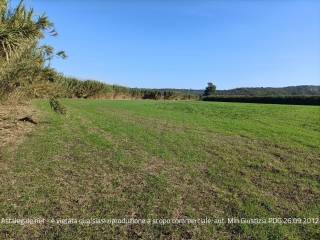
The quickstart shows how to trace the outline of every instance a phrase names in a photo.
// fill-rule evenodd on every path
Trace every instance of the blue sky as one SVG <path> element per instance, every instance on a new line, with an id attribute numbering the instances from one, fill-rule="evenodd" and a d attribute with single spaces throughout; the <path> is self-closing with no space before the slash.
<path id="1" fill-rule="evenodd" d="M 214 82 L 220 90 L 238 87 L 257 87 L 299 85 L 311 84 L 320 85 L 320 1 L 301 0 L 239 1 L 234 0 L 224 1 L 211 1 L 199 0 L 188 1 L 176 0 L 166 1 L 116 0 L 112 1 L 92 0 L 26 0 L 27 6 L 33 6 L 37 13 L 45 12 L 55 24 L 59 37 L 45 40 L 58 50 L 63 49 L 69 56 L 67 60 L 54 61 L 53 65 L 60 72 L 83 79 L 93 79 L 133 87 L 163 88 L 165 87 L 202 89 L 210 80 Z"/>

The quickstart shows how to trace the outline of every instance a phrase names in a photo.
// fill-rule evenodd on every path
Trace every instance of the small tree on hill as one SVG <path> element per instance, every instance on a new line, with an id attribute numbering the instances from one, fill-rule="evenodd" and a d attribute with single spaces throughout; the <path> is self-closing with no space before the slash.
<path id="1" fill-rule="evenodd" d="M 209 82 L 207 87 L 206 88 L 204 92 L 204 96 L 214 95 L 216 91 L 216 86 L 211 82 Z"/>

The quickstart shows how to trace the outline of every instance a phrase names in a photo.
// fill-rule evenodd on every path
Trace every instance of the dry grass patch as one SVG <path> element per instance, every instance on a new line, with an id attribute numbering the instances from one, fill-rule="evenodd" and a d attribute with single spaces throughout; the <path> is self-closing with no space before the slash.
<path id="1" fill-rule="evenodd" d="M 26 134 L 30 132 L 34 128 L 34 123 L 28 121 L 28 117 L 33 120 L 37 118 L 37 114 L 36 110 L 32 108 L 30 104 L 24 105 L 9 105 L 0 105 L 0 149 L 7 145 L 14 146 L 18 145 Z"/>

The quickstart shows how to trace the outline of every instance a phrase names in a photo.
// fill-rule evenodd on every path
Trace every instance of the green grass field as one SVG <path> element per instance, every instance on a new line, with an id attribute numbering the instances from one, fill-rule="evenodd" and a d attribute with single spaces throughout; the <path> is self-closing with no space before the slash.
<path id="1" fill-rule="evenodd" d="M 55 114 L 46 101 L 38 100 L 33 102 L 34 107 L 40 111 L 40 123 L 19 147 L 9 147 L 0 160 L 0 218 L 28 218 L 37 217 L 61 219 L 66 218 L 86 219 L 95 218 L 166 218 L 221 218 L 236 217 L 241 218 L 298 217 L 303 218 L 320 216 L 320 107 L 278 105 L 168 101 L 117 101 L 95 100 L 62 100 L 68 111 L 66 116 Z M 152 224 L 146 225 L 104 224 L 88 226 L 76 224 L 62 225 L 46 223 L 44 224 L 19 226 L 0 224 L 0 238 L 27 239 L 31 237 L 45 239 L 114 239 L 165 239 L 320 239 L 320 224 L 202 224 Z"/>

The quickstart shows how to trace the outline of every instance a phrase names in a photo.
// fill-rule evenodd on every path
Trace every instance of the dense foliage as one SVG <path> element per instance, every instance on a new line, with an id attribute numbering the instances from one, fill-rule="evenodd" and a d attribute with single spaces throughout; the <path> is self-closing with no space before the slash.
<path id="1" fill-rule="evenodd" d="M 75 78 L 65 77 L 61 75 L 55 75 L 55 82 L 59 90 L 57 92 L 59 97 L 64 98 L 92 98 L 115 99 L 149 99 L 158 100 L 162 99 L 166 100 L 183 99 L 198 99 L 198 96 L 192 94 L 182 93 L 177 91 L 167 90 L 148 89 L 136 88 L 131 88 L 115 85 L 111 85 L 92 80 L 81 81 Z"/>
<path id="2" fill-rule="evenodd" d="M 216 87 L 213 83 L 209 82 L 207 87 L 206 87 L 203 95 L 206 96 L 214 95 L 216 91 Z"/>
<path id="3" fill-rule="evenodd" d="M 57 34 L 52 24 L 45 15 L 35 15 L 33 9 L 28 9 L 24 6 L 23 1 L 14 9 L 9 9 L 9 2 L 6 0 L 0 0 L 0 97 L 4 97 L 18 92 L 24 95 L 32 96 L 51 95 L 55 90 L 51 83 L 53 80 L 54 70 L 49 67 L 49 63 L 52 58 L 56 56 L 66 57 L 64 52 L 55 52 L 51 46 L 43 45 L 39 44 L 40 40 L 44 38 L 47 33 L 55 37 Z"/>

